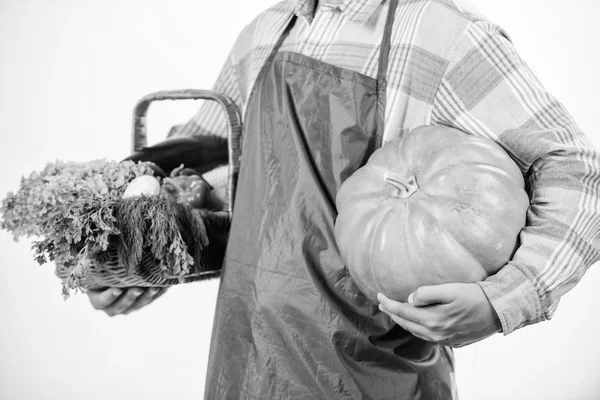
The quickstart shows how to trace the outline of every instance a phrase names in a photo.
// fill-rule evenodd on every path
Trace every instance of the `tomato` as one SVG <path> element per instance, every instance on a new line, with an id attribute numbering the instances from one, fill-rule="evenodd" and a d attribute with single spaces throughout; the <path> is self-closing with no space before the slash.
<path id="1" fill-rule="evenodd" d="M 191 206 L 198 209 L 207 208 L 208 202 L 210 198 L 210 194 L 211 188 L 209 184 L 204 180 L 200 177 L 196 177 L 200 179 L 191 180 L 193 181 L 188 185 L 188 190 L 183 193 L 179 195 L 179 200 L 185 203 L 187 203 Z"/>
<path id="2" fill-rule="evenodd" d="M 211 195 L 212 188 L 205 179 L 196 172 L 189 168 L 184 168 L 182 164 L 181 166 L 173 170 L 170 177 L 164 179 L 163 184 L 162 192 L 164 196 L 170 199 L 178 201 L 199 209 L 208 208 Z"/>

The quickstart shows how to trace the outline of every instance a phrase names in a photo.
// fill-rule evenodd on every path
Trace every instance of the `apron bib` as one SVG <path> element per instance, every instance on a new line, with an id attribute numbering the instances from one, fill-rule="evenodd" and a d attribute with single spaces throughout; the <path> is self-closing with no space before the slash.
<path id="1" fill-rule="evenodd" d="M 383 133 L 385 90 L 391 29 L 397 1 L 392 0 L 381 45 L 378 75 L 376 79 L 295 53 L 277 51 L 293 25 L 294 17 L 263 67 L 248 102 L 244 123 L 242 159 L 229 240 L 224 262 L 216 307 L 205 392 L 205 400 L 240 399 L 353 399 L 448 400 L 454 398 L 453 357 L 450 348 L 420 340 L 401 328 L 362 295 L 353 282 L 341 259 L 334 236 L 335 196 L 342 182 L 365 163 L 374 150 L 380 146 Z"/>

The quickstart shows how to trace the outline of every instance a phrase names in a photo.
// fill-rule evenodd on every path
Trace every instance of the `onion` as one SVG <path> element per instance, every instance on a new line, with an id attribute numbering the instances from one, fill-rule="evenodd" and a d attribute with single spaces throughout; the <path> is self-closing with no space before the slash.
<path id="1" fill-rule="evenodd" d="M 123 193 L 122 198 L 126 198 L 143 195 L 158 195 L 160 192 L 160 184 L 157 178 L 149 175 L 144 175 L 137 177 L 130 182 Z"/>

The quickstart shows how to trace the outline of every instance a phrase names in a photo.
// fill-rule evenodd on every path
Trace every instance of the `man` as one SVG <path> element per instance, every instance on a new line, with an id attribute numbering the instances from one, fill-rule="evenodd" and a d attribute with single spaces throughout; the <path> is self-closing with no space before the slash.
<path id="1" fill-rule="evenodd" d="M 505 334 L 552 317 L 561 296 L 572 288 L 591 264 L 598 260 L 600 157 L 563 107 L 540 84 L 515 51 L 503 31 L 467 7 L 450 0 L 340 0 L 336 1 L 286 0 L 264 12 L 241 33 L 213 89 L 234 99 L 244 113 L 243 157 L 231 233 L 219 290 L 205 393 L 206 399 L 314 399 L 450 399 L 455 397 L 452 348 L 472 343 L 501 331 Z M 420 125 L 444 125 L 494 139 L 510 154 L 525 175 L 531 205 L 519 248 L 510 262 L 495 275 L 477 284 L 451 284 L 418 288 L 406 304 L 380 297 L 381 306 L 368 302 L 352 282 L 336 250 L 333 229 L 336 208 L 331 203 L 341 182 L 362 164 L 381 143 Z M 130 312 L 146 305 L 165 291 L 130 289 L 123 293 L 106 290 L 89 293 L 93 305 L 111 315 Z M 225 121 L 217 107 L 208 103 L 176 136 L 193 135 L 207 131 L 226 135 Z"/>

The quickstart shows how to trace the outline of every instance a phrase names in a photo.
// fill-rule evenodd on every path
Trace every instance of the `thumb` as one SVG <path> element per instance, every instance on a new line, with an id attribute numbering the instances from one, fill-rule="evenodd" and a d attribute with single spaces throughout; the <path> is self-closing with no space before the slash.
<path id="1" fill-rule="evenodd" d="M 417 288 L 408 298 L 408 302 L 414 306 L 426 306 L 436 304 L 444 304 L 452 302 L 455 298 L 454 294 L 455 288 L 454 284 L 439 284 L 441 285 L 425 286 Z"/>

